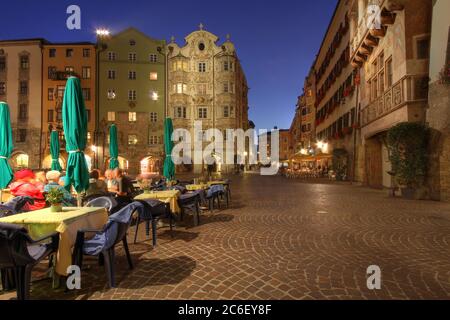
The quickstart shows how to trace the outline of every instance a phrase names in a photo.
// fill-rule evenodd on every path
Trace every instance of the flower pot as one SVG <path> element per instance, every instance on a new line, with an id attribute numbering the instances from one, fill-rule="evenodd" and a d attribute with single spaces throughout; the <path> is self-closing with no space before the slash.
<path id="1" fill-rule="evenodd" d="M 52 204 L 50 208 L 50 211 L 55 213 L 60 212 L 64 211 L 62 210 L 63 208 L 61 204 Z"/>

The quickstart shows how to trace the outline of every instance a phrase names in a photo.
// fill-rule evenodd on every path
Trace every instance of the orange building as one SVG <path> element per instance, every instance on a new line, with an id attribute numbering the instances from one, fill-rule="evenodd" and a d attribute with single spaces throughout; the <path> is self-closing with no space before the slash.
<path id="1" fill-rule="evenodd" d="M 75 76 L 80 78 L 86 107 L 88 115 L 88 147 L 85 151 L 87 161 L 89 166 L 93 163 L 95 155 L 95 147 L 91 147 L 94 141 L 95 119 L 96 83 L 96 51 L 95 44 L 85 42 L 81 43 L 48 43 L 43 45 L 43 53 L 42 110 L 42 125 L 43 145 L 41 146 L 43 163 L 41 168 L 49 168 L 51 165 L 51 159 L 49 145 L 49 139 L 51 131 L 57 129 L 60 133 L 61 154 L 60 161 L 64 169 L 67 158 L 65 151 L 65 142 L 62 135 L 62 102 L 67 79 L 70 76 Z"/>

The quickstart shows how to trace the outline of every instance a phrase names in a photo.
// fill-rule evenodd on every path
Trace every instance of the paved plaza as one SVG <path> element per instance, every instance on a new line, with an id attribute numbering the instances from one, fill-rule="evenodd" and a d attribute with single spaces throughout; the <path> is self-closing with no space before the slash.
<path id="1" fill-rule="evenodd" d="M 281 177 L 263 177 L 255 174 L 242 177 L 232 176 L 232 209 L 203 214 L 200 227 L 191 227 L 193 222 L 186 218 L 187 228 L 181 225 L 172 234 L 166 229 L 158 230 L 158 246 L 153 249 L 150 240 L 145 237 L 144 228 L 140 227 L 138 244 L 129 246 L 136 266 L 133 271 L 128 270 L 123 250 L 119 247 L 117 255 L 117 289 L 108 289 L 104 270 L 93 259 L 85 259 L 89 269 L 82 271 L 82 289 L 78 291 L 51 290 L 51 280 L 42 280 L 32 283 L 31 299 L 448 299 L 450 295 L 450 204 L 436 202 L 414 201 L 388 198 L 387 193 L 347 184 L 317 183 L 306 183 Z M 380 266 L 382 273 L 382 289 L 373 291 L 366 289 L 366 269 L 371 265 Z M 12 299 L 15 293 L 0 293 L 0 299 Z M 129 237 L 131 243 L 135 232 L 132 227 Z"/>

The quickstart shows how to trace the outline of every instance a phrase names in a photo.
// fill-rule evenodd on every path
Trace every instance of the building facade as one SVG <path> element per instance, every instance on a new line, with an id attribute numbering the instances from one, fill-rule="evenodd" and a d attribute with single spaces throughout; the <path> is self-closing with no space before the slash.
<path id="1" fill-rule="evenodd" d="M 249 125 L 248 116 L 248 88 L 245 75 L 236 52 L 236 48 L 229 38 L 223 43 L 219 45 L 219 37 L 205 30 L 201 24 L 200 29 L 188 35 L 183 46 L 179 46 L 173 38 L 168 47 L 168 106 L 167 113 L 173 120 L 175 129 L 187 129 L 191 135 L 191 144 L 196 139 L 203 142 L 203 146 L 209 145 L 212 141 L 205 141 L 205 135 L 194 137 L 194 122 L 201 121 L 203 131 L 210 129 L 217 129 L 223 133 L 225 141 L 229 138 L 226 133 L 226 129 L 240 129 L 247 130 Z M 214 154 L 218 170 L 224 173 L 230 172 L 235 168 L 232 164 L 222 165 L 229 151 L 224 146 L 222 155 L 219 151 Z M 198 174 L 205 170 L 205 165 L 195 164 L 193 166 L 185 165 L 176 166 L 178 171 L 193 171 Z M 237 155 L 237 157 L 245 157 L 245 155 Z"/>
<path id="2" fill-rule="evenodd" d="M 386 134 L 389 129 L 401 122 L 424 122 L 427 108 L 428 86 L 429 51 L 431 20 L 431 0 L 388 1 L 384 0 L 371 1 L 363 0 L 357 0 L 349 2 L 350 32 L 350 59 L 355 71 L 361 76 L 357 89 L 360 93 L 358 100 L 360 115 L 363 165 L 362 170 L 364 183 L 372 187 L 392 187 L 392 178 L 388 173 L 391 169 L 386 141 Z"/>
<path id="3" fill-rule="evenodd" d="M 41 167 L 45 169 L 51 168 L 50 141 L 50 134 L 53 130 L 57 130 L 60 134 L 60 144 L 61 148 L 60 159 L 61 166 L 65 169 L 68 156 L 65 150 L 65 140 L 63 136 L 62 111 L 62 104 L 66 84 L 68 76 L 75 76 L 80 78 L 85 104 L 88 115 L 88 147 L 85 151 L 88 167 L 92 168 L 96 159 L 95 148 L 90 147 L 94 145 L 94 139 L 96 108 L 96 48 L 94 44 L 90 43 L 45 43 L 43 46 L 43 53 L 42 102 L 42 133 L 41 156 L 42 162 Z"/>
<path id="4" fill-rule="evenodd" d="M 316 105 L 315 106 L 316 100 L 315 96 L 316 94 L 315 73 L 314 69 L 311 69 L 310 72 L 306 78 L 304 84 L 303 93 L 304 100 L 302 104 L 300 112 L 301 114 L 301 138 L 302 148 L 313 148 L 316 142 L 315 127 Z"/>
<path id="5" fill-rule="evenodd" d="M 349 58 L 350 32 L 349 1 L 339 1 L 336 8 L 314 64 L 314 79 L 316 94 L 314 103 L 316 108 L 315 119 L 315 127 L 316 139 L 321 142 L 318 146 L 326 146 L 326 150 L 315 149 L 317 153 L 330 153 L 339 152 L 346 155 L 343 158 L 347 179 L 360 180 L 360 174 L 357 169 L 358 153 L 357 133 L 355 129 L 357 122 L 357 95 L 356 84 L 358 80 L 358 75 L 350 63 Z"/>
<path id="6" fill-rule="evenodd" d="M 304 100 L 304 95 L 298 97 L 298 101 L 296 105 L 295 113 L 289 130 L 290 134 L 290 146 L 289 159 L 293 158 L 297 154 L 301 152 L 302 146 L 302 133 L 301 131 L 302 127 L 301 122 L 302 118 L 301 115 L 302 103 Z"/>
<path id="7" fill-rule="evenodd" d="M 133 28 L 129 28 L 117 34 L 99 38 L 98 43 L 99 66 L 98 71 L 98 105 L 96 143 L 99 162 L 98 167 L 106 167 L 109 162 L 109 128 L 112 123 L 117 124 L 119 145 L 119 165 L 130 174 L 145 173 L 159 173 L 162 169 L 164 154 L 163 140 L 166 97 L 166 68 L 165 41 L 153 39 Z"/>
<path id="8" fill-rule="evenodd" d="M 41 39 L 35 39 L 33 40 L 24 40 L 0 41 L 0 100 L 8 103 L 10 109 L 14 143 L 14 148 L 11 160 L 11 164 L 14 169 L 26 168 L 30 167 L 36 169 L 40 167 L 41 159 L 40 144 L 41 146 L 41 130 L 42 126 L 41 119 L 42 91 L 42 48 L 45 40 Z"/>
<path id="9" fill-rule="evenodd" d="M 430 195 L 432 199 L 437 200 L 450 201 L 450 174 L 449 170 L 450 166 L 450 20 L 447 13 L 450 12 L 450 1 L 442 0 L 433 1 L 433 13 L 431 33 L 430 67 L 429 72 L 430 79 L 428 101 L 429 106 L 426 120 L 432 131 L 431 148 L 429 163 L 429 181 Z"/>

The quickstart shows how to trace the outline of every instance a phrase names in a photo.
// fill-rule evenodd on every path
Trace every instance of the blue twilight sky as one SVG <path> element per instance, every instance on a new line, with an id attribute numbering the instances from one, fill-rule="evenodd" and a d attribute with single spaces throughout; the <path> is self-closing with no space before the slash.
<path id="1" fill-rule="evenodd" d="M 289 128 L 294 112 L 297 98 L 301 93 L 303 82 L 316 55 L 338 0 L 280 0 L 272 2 L 257 0 L 182 0 L 159 1 L 147 0 L 88 0 L 27 0 L 23 1 L 3 0 L 0 24 L 0 39 L 30 38 L 43 37 L 50 41 L 95 41 L 94 30 L 99 27 L 109 28 L 113 33 L 130 26 L 134 26 L 152 37 L 169 40 L 172 35 L 176 37 L 176 41 L 180 44 L 184 43 L 184 36 L 197 29 L 201 21 L 207 30 L 219 36 L 222 42 L 228 32 L 232 39 L 236 46 L 247 77 L 250 89 L 249 99 L 250 109 L 250 119 L 254 121 L 258 128 Z M 82 30 L 69 31 L 66 27 L 66 8 L 72 4 L 80 5 L 82 14 Z"/>

